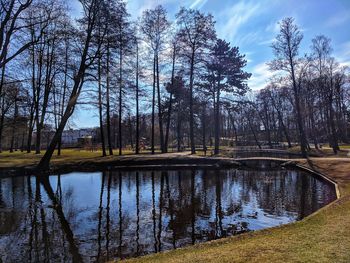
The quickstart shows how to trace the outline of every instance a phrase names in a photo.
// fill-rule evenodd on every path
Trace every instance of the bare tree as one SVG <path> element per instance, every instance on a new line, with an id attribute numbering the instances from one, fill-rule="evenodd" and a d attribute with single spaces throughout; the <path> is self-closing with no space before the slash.
<path id="1" fill-rule="evenodd" d="M 158 108 L 159 132 L 161 151 L 166 152 L 164 141 L 163 124 L 162 109 L 161 94 L 160 90 L 159 65 L 159 57 L 161 52 L 164 47 L 165 38 L 169 27 L 169 23 L 166 16 L 166 10 L 162 6 L 158 6 L 152 10 L 148 10 L 144 11 L 142 18 L 141 25 L 141 30 L 145 37 L 145 41 L 149 46 L 153 53 L 153 59 L 154 63 L 153 70 L 153 93 L 155 96 L 155 89 L 157 90 Z M 154 109 L 155 99 L 153 96 L 152 105 L 152 153 L 154 153 Z"/>
<path id="2" fill-rule="evenodd" d="M 300 101 L 300 93 L 301 89 L 300 82 L 297 81 L 296 71 L 299 64 L 298 55 L 300 44 L 302 40 L 303 36 L 299 29 L 297 25 L 294 24 L 294 19 L 290 17 L 283 19 L 280 23 L 280 31 L 271 47 L 273 49 L 276 59 L 270 63 L 270 68 L 273 70 L 281 70 L 286 71 L 289 75 L 292 82 L 293 93 L 294 97 L 294 103 L 296 111 L 296 117 L 298 125 L 299 133 L 299 138 L 301 150 L 303 157 L 307 157 L 307 140 L 304 128 L 302 115 Z"/>
<path id="3" fill-rule="evenodd" d="M 98 12 L 97 12 L 100 6 L 100 2 L 96 0 L 81 0 L 80 3 L 82 4 L 84 12 L 84 16 L 82 20 L 85 26 L 83 34 L 84 36 L 79 68 L 78 69 L 74 77 L 74 81 L 69 100 L 64 113 L 60 122 L 58 128 L 53 137 L 49 145 L 47 150 L 37 166 L 38 170 L 47 170 L 49 167 L 50 161 L 56 147 L 61 137 L 68 120 L 73 113 L 82 88 L 84 83 L 85 75 L 87 69 L 93 64 L 96 59 L 98 52 L 91 52 L 91 46 L 93 37 L 93 33 L 96 28 L 96 21 Z M 98 51 L 100 47 L 97 47 L 97 51 Z"/>

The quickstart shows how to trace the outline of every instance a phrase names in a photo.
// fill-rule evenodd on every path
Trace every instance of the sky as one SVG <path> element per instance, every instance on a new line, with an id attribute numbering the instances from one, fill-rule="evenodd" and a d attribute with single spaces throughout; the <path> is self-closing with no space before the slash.
<path id="1" fill-rule="evenodd" d="M 270 46 L 279 29 L 278 22 L 285 17 L 293 17 L 304 35 L 300 50 L 300 55 L 309 53 L 312 37 L 322 34 L 332 39 L 333 55 L 341 64 L 350 66 L 350 0 L 254 0 L 171 0 L 127 0 L 127 8 L 133 19 L 137 19 L 144 10 L 153 8 L 158 5 L 163 5 L 168 12 L 169 19 L 174 20 L 175 15 L 181 6 L 200 10 L 205 13 L 211 13 L 216 21 L 216 29 L 218 37 L 223 39 L 240 48 L 241 53 L 245 54 L 248 62 L 246 69 L 252 76 L 248 83 L 251 89 L 255 90 L 263 88 L 272 74 L 265 63 L 273 60 L 273 54 Z M 92 127 L 98 125 L 98 119 L 95 111 L 78 108 L 73 119 L 76 127 Z M 77 1 L 71 5 L 72 13 L 80 11 Z"/>

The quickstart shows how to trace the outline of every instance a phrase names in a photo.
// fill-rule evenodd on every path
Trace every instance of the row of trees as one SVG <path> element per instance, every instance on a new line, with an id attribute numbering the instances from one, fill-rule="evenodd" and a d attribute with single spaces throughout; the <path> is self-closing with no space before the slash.
<path id="1" fill-rule="evenodd" d="M 6 53 L 15 52 L 1 64 L 2 75 L 1 82 L 2 119 L 1 128 L 12 126 L 14 138 L 19 124 L 19 117 L 25 117 L 27 122 L 25 134 L 26 142 L 25 148 L 29 153 L 32 149 L 32 139 L 35 134 L 35 152 L 39 154 L 42 148 L 41 139 L 43 130 L 50 125 L 55 132 L 40 164 L 45 169 L 55 149 L 60 153 L 62 133 L 66 126 L 78 103 L 87 103 L 98 108 L 100 123 L 100 133 L 103 155 L 112 154 L 115 147 L 119 148 L 119 155 L 134 133 L 135 149 L 138 154 L 140 147 L 140 136 L 144 135 L 149 140 L 152 154 L 159 144 L 161 152 L 167 152 L 171 138 L 176 134 L 179 149 L 183 147 L 183 138 L 188 137 L 192 153 L 195 153 L 200 126 L 199 113 L 205 118 L 210 108 L 215 107 L 215 117 L 220 115 L 222 92 L 243 95 L 248 89 L 246 82 L 251 75 L 242 70 L 246 64 L 244 56 L 239 53 L 239 49 L 216 37 L 213 17 L 200 11 L 183 8 L 177 13 L 175 23 L 169 20 L 166 10 L 161 6 L 145 11 L 137 22 L 132 22 L 124 1 L 114 1 L 82 0 L 83 14 L 78 20 L 72 21 L 64 1 L 29 1 L 25 6 L 19 1 L 13 0 L 2 5 L 3 34 L 12 34 L 9 40 L 15 46 L 24 44 L 21 52 L 12 51 L 12 46 L 2 46 L 1 50 Z M 219 117 L 215 119 L 215 130 L 216 152 L 218 152 L 220 133 Z M 118 121 L 117 129 L 110 123 L 114 118 Z M 14 24 L 16 29 L 10 33 L 10 24 Z M 131 133 L 125 131 L 125 126 L 130 126 Z M 144 120 L 142 130 L 140 119 Z M 18 16 L 13 10 L 18 10 Z"/>
<path id="2" fill-rule="evenodd" d="M 312 41 L 309 54 L 299 57 L 299 49 L 303 36 L 300 30 L 292 18 L 286 18 L 280 24 L 280 32 L 271 46 L 276 57 L 269 65 L 271 70 L 277 73 L 266 87 L 259 92 L 251 104 L 252 114 L 262 123 L 265 141 L 271 146 L 274 141 L 285 141 L 289 147 L 295 142 L 299 142 L 302 153 L 305 157 L 313 144 L 317 150 L 324 143 L 328 142 L 335 154 L 340 150 L 338 142 L 349 143 L 349 94 L 349 75 L 348 68 L 340 65 L 332 55 L 331 40 L 323 35 L 316 36 Z"/>
<path id="3" fill-rule="evenodd" d="M 181 8 L 172 22 L 168 17 L 166 10 L 161 6 L 143 12 L 142 16 L 135 21 L 131 20 L 124 1 L 113 1 L 81 0 L 82 15 L 74 21 L 64 1 L 20 0 L 1 1 L 0 54 L 1 79 L 0 84 L 0 151 L 4 143 L 11 151 L 19 145 L 25 151 L 39 153 L 45 148 L 45 153 L 39 166 L 46 169 L 55 150 L 60 154 L 62 133 L 72 122 L 71 118 L 78 104 L 98 109 L 100 139 L 103 156 L 113 154 L 115 148 L 121 155 L 126 145 L 132 145 L 136 153 L 140 153 L 141 141 L 148 145 L 153 154 L 157 149 L 166 153 L 171 146 L 179 151 L 188 146 L 194 154 L 197 147 L 207 150 L 207 144 L 213 145 L 215 154 L 219 152 L 220 143 L 255 144 L 261 148 L 263 143 L 272 146 L 276 142 L 286 142 L 288 146 L 298 141 L 305 156 L 312 142 L 317 147 L 328 140 L 336 154 L 339 142 L 348 142 L 349 116 L 349 81 L 347 73 L 332 57 L 330 40 L 323 36 L 316 37 L 312 43 L 310 55 L 303 57 L 299 56 L 299 47 L 303 37 L 292 18 L 284 19 L 280 25 L 280 31 L 272 46 L 276 58 L 268 65 L 277 73 L 266 88 L 260 91 L 250 92 L 246 82 L 252 75 L 244 71 L 247 62 L 236 46 L 216 37 L 214 17 L 196 10 Z M 42 145 L 43 133 L 46 129 L 52 131 L 49 145 Z"/>

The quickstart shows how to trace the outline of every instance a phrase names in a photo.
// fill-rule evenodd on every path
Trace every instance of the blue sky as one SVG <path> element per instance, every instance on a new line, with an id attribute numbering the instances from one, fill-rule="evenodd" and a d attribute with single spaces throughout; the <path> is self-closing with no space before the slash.
<path id="1" fill-rule="evenodd" d="M 239 46 L 242 53 L 246 54 L 248 62 L 247 71 L 253 74 L 249 82 L 249 86 L 253 89 L 259 89 L 263 87 L 272 74 L 268 71 L 267 62 L 273 59 L 273 55 L 270 45 L 278 31 L 278 21 L 289 16 L 294 17 L 297 23 L 303 32 L 304 36 L 301 46 L 301 54 L 309 52 L 309 48 L 311 43 L 311 39 L 317 35 L 322 34 L 332 39 L 333 50 L 333 55 L 341 64 L 350 66 L 350 0 L 286 0 L 282 1 L 274 0 L 257 0 L 253 1 L 245 0 L 135 0 L 128 0 L 127 4 L 129 12 L 134 20 L 141 15 L 144 10 L 149 9 L 161 4 L 168 10 L 169 17 L 172 21 L 176 13 L 181 6 L 196 8 L 204 12 L 213 14 L 216 21 L 216 28 L 218 36 L 230 42 L 232 45 Z M 74 121 L 78 127 L 86 127 L 97 126 L 98 120 L 94 111 L 85 111 L 78 109 L 74 117 Z M 78 10 L 77 5 L 72 4 L 73 12 Z"/>

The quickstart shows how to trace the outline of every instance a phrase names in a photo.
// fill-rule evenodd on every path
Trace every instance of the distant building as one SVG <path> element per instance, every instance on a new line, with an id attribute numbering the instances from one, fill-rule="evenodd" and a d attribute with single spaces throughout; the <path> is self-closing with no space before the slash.
<path id="1" fill-rule="evenodd" d="M 83 128 L 85 129 L 80 129 L 74 130 L 72 129 L 63 131 L 62 136 L 62 144 L 68 145 L 72 145 L 80 143 L 82 140 L 86 139 L 93 140 L 96 136 L 96 129 L 94 128 Z"/>

